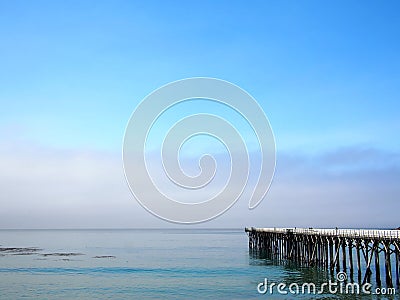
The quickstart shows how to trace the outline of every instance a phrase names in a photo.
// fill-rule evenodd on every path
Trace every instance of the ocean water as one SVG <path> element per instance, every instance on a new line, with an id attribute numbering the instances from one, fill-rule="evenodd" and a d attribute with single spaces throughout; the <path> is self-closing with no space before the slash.
<path id="1" fill-rule="evenodd" d="M 247 236 L 243 229 L 181 229 L 158 230 L 0 230 L 0 299 L 293 299 L 398 299 L 398 295 L 388 296 L 329 294 L 314 295 L 300 294 L 295 295 L 289 294 L 283 295 L 276 292 L 261 294 L 257 291 L 257 285 L 266 278 L 271 282 L 296 283 L 313 282 L 318 285 L 332 278 L 327 272 L 314 268 L 302 268 L 269 260 L 262 255 L 249 252 Z"/>

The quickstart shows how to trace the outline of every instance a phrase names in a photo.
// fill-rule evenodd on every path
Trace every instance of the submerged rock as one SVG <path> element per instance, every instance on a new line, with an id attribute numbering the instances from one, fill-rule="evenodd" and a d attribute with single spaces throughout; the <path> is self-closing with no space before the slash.
<path id="1" fill-rule="evenodd" d="M 93 258 L 99 259 L 100 258 L 116 258 L 116 256 L 110 255 L 103 255 L 99 256 L 94 256 Z"/>
<path id="2" fill-rule="evenodd" d="M 64 256 L 69 257 L 67 256 L 72 256 L 85 255 L 82 253 L 62 253 L 57 252 L 53 253 L 48 253 L 40 254 L 45 257 L 50 256 Z"/>
<path id="3" fill-rule="evenodd" d="M 19 255 L 29 255 L 38 254 L 39 251 L 42 251 L 42 249 L 35 247 L 0 247 L 0 252 L 3 256 L 4 254 Z"/>

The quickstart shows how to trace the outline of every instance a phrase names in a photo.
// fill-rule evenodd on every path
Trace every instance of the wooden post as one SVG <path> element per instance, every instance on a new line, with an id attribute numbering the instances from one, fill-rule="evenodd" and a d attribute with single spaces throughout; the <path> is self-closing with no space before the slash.
<path id="1" fill-rule="evenodd" d="M 347 269 L 346 262 L 346 240 L 347 239 L 343 238 L 342 245 L 342 259 L 343 271 L 346 272 L 346 267 Z"/>
<path id="2" fill-rule="evenodd" d="M 332 274 L 334 268 L 334 264 L 333 247 L 333 239 L 331 238 L 329 238 L 329 248 L 330 264 L 330 268 Z"/>
<path id="3" fill-rule="evenodd" d="M 326 238 L 324 238 L 324 242 L 325 246 L 324 245 L 325 253 L 325 268 L 328 269 L 329 263 L 328 247 L 328 239 Z"/>
<path id="4" fill-rule="evenodd" d="M 400 258 L 398 249 L 395 249 L 396 266 L 396 284 L 398 288 L 400 286 L 399 273 L 399 262 Z"/>
<path id="5" fill-rule="evenodd" d="M 335 242 L 335 250 L 336 254 L 335 258 L 336 264 L 336 271 L 339 272 L 340 270 L 339 253 L 340 251 L 339 238 L 336 237 Z"/>
<path id="6" fill-rule="evenodd" d="M 361 267 L 360 250 L 360 241 L 358 238 L 356 241 L 356 247 L 357 253 L 356 251 L 357 257 L 357 262 L 358 278 L 358 282 L 361 282 L 361 273 L 362 275 Z"/>
<path id="7" fill-rule="evenodd" d="M 353 275 L 354 271 L 353 264 L 353 240 L 352 238 L 348 240 L 349 253 L 349 257 L 350 273 L 350 277 L 352 283 L 353 281 Z"/>
<path id="8" fill-rule="evenodd" d="M 385 262 L 386 280 L 386 286 L 390 288 L 394 287 L 393 286 L 392 277 L 391 267 L 390 254 L 390 245 L 388 242 L 384 242 L 385 252 Z"/>
<path id="9" fill-rule="evenodd" d="M 371 265 L 372 258 L 374 251 L 374 244 L 371 250 L 371 254 L 369 256 L 368 253 L 369 241 L 367 241 L 363 244 L 365 244 L 365 250 L 366 256 L 365 254 L 366 261 L 367 267 L 366 265 L 366 270 L 365 275 L 363 281 L 363 283 L 367 283 L 366 282 L 370 283 L 371 281 L 371 276 L 372 272 L 370 267 Z"/>
<path id="10" fill-rule="evenodd" d="M 380 271 L 379 256 L 379 250 L 378 246 L 375 250 L 375 266 L 376 282 L 379 288 L 381 285 Z"/>

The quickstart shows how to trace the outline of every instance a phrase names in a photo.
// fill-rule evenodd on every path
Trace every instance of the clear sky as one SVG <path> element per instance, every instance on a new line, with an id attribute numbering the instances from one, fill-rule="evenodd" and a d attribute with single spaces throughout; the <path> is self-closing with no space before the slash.
<path id="1" fill-rule="evenodd" d="M 0 1 L 0 188 L 0 228 L 122 227 L 171 226 L 149 214 L 135 202 L 125 184 L 121 159 L 122 140 L 126 124 L 133 110 L 148 93 L 169 82 L 188 77 L 204 76 L 220 78 L 236 84 L 249 92 L 260 104 L 268 116 L 275 134 L 278 158 L 275 181 L 265 201 L 255 211 L 248 211 L 243 200 L 222 217 L 203 225 L 208 227 L 275 226 L 314 226 L 387 227 L 400 226 L 397 216 L 400 206 L 400 117 L 400 20 L 398 16 L 400 5 L 398 1 L 252 1 Z M 213 105 L 202 104 L 201 109 L 213 111 Z"/>

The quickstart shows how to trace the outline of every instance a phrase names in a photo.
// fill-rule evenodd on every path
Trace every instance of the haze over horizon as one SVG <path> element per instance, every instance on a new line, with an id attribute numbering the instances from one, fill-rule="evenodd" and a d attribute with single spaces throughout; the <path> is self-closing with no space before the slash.
<path id="1" fill-rule="evenodd" d="M 400 21 L 397 15 L 400 4 L 394 0 L 383 3 L 343 1 L 333 3 L 261 1 L 250 4 L 229 1 L 167 4 L 160 1 L 133 3 L 126 1 L 105 2 L 97 1 L 58 3 L 49 1 L 27 2 L 4 2 L 0 4 L 0 31 L 2 39 L 0 50 L 0 104 L 0 191 L 0 229 L 15 228 L 168 228 L 287 227 L 394 228 L 400 226 L 398 219 L 400 187 L 400 101 Z M 121 156 L 123 135 L 131 113 L 144 97 L 157 88 L 172 81 L 197 76 L 220 78 L 236 84 L 251 94 L 265 111 L 275 135 L 277 151 L 276 173 L 270 190 L 263 202 L 254 210 L 248 210 L 249 188 L 232 208 L 216 219 L 198 225 L 177 225 L 160 220 L 141 207 L 131 194 L 125 180 Z M 155 161 L 162 127 L 189 113 L 204 112 L 221 114 L 236 124 L 249 142 L 251 152 L 254 138 L 243 122 L 224 108 L 202 100 L 200 104 L 190 103 L 167 114 L 155 130 L 150 143 L 150 160 Z M 197 158 L 206 150 L 222 156 L 224 148 L 213 141 L 200 138 L 187 144 L 181 153 L 188 172 L 196 172 Z M 257 165 L 257 154 L 252 162 Z"/>

